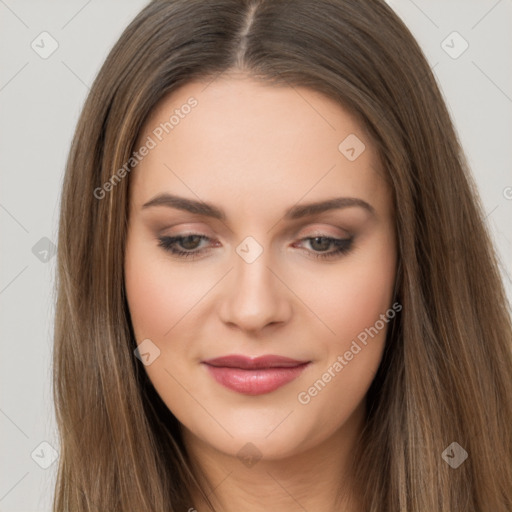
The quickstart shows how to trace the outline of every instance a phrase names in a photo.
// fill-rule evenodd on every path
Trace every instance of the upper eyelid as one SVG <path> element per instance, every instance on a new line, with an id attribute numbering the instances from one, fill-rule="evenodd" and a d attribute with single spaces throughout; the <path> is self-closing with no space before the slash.
<path id="1" fill-rule="evenodd" d="M 305 239 L 321 237 L 321 238 L 340 239 L 348 239 L 353 237 L 354 235 L 345 230 L 347 235 L 340 235 L 330 234 L 324 231 L 320 230 L 316 230 L 316 232 L 301 236 L 297 235 L 297 239 Z M 191 232 L 186 232 L 174 234 L 166 234 L 158 236 L 158 238 L 177 238 L 175 239 L 185 238 L 191 236 L 198 236 L 204 239 L 213 240 L 216 238 L 205 233 L 198 231 L 189 231 Z"/>
<path id="2" fill-rule="evenodd" d="M 299 223 L 285 228 L 279 238 L 283 238 L 290 237 L 293 232 L 295 238 L 306 238 L 318 236 L 333 238 L 338 238 L 342 239 L 351 237 L 354 233 L 354 229 L 344 228 L 340 226 L 331 225 L 330 228 L 312 227 L 311 225 L 320 224 L 324 224 L 320 222 L 308 222 L 304 225 L 300 220 Z M 212 239 L 216 238 L 216 235 L 209 236 L 210 229 L 192 228 L 184 228 L 183 230 L 176 233 L 168 234 L 164 234 L 161 236 L 174 237 L 184 237 L 194 235 L 203 236 Z M 333 233 L 329 233 L 329 230 L 335 230 L 342 232 L 338 234 Z M 170 229 L 176 226 L 170 226 L 166 229 Z M 305 234 L 300 234 L 305 232 Z"/>

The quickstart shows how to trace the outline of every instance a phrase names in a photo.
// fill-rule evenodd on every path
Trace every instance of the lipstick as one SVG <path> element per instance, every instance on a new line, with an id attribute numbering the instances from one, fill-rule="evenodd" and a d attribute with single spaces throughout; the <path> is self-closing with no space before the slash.
<path id="1" fill-rule="evenodd" d="M 311 361 L 301 361 L 285 357 L 273 355 L 267 355 L 254 358 L 238 355 L 231 355 L 202 361 L 210 374 L 218 383 L 238 393 L 249 395 L 259 395 L 269 393 L 283 386 L 298 377 Z"/>

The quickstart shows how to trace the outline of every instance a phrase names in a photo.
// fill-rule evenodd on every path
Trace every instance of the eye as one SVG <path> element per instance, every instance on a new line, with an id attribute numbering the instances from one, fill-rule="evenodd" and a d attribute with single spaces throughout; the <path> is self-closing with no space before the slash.
<path id="1" fill-rule="evenodd" d="M 352 247 L 353 237 L 346 239 L 341 239 L 323 236 L 318 236 L 312 237 L 303 238 L 300 242 L 307 241 L 312 249 L 307 252 L 313 253 L 311 257 L 323 259 L 340 257 L 340 256 L 349 252 Z M 329 247 L 333 247 L 333 250 L 328 251 Z"/>
<path id="2" fill-rule="evenodd" d="M 197 256 L 207 250 L 206 248 L 201 248 L 198 250 L 199 245 L 202 240 L 210 241 L 210 238 L 199 234 L 189 234 L 187 235 L 159 237 L 159 245 L 167 251 L 176 256 L 186 258 Z"/>
<path id="3" fill-rule="evenodd" d="M 191 234 L 176 236 L 166 236 L 158 238 L 160 247 L 178 258 L 192 258 L 197 257 L 208 251 L 212 247 L 201 247 L 201 241 L 212 242 L 210 238 L 202 234 L 191 233 Z M 323 236 L 303 238 L 299 243 L 307 241 L 312 249 L 306 251 L 315 259 L 333 259 L 349 252 L 352 246 L 353 237 L 346 239 L 341 239 Z M 329 250 L 330 246 L 334 249 Z"/>

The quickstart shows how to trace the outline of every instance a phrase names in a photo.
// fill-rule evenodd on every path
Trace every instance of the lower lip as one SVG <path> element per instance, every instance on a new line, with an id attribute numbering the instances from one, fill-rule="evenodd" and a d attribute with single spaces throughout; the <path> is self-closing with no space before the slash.
<path id="1" fill-rule="evenodd" d="M 221 367 L 215 367 L 210 365 L 206 365 L 210 373 L 217 382 L 230 389 L 241 394 L 252 395 L 259 395 L 269 393 L 283 386 L 298 377 L 309 363 L 305 363 L 299 366 L 291 367 L 269 368 L 263 369 L 245 370 L 237 368 Z"/>

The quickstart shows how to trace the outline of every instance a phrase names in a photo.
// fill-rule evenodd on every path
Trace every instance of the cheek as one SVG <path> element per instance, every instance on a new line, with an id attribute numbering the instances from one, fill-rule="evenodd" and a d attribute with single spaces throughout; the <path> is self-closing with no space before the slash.
<path id="1" fill-rule="evenodd" d="M 392 232 L 371 240 L 367 245 L 355 248 L 354 253 L 341 260 L 338 264 L 321 271 L 314 268 L 308 273 L 302 274 L 300 278 L 294 277 L 294 290 L 317 317 L 318 331 L 331 352 L 333 349 L 340 350 L 367 328 L 371 327 L 391 306 L 392 296 L 395 279 L 396 254 Z"/>
<path id="2" fill-rule="evenodd" d="M 127 261 L 125 273 L 125 282 L 128 301 L 133 328 L 138 342 L 145 338 L 161 337 L 162 333 L 171 328 L 173 320 L 172 316 L 174 307 L 170 306 L 176 302 L 176 292 L 174 287 L 166 286 L 164 274 L 160 272 L 158 265 L 151 265 L 142 258 L 138 258 L 139 255 L 135 249 Z"/>
<path id="3" fill-rule="evenodd" d="M 311 288 L 307 296 L 326 325 L 333 331 L 317 338 L 318 352 L 322 357 L 304 384 L 296 398 L 301 407 L 313 416 L 329 430 L 333 430 L 343 423 L 363 399 L 375 375 L 381 360 L 387 331 L 391 320 L 396 314 L 391 304 L 395 275 L 396 256 L 393 238 L 389 236 L 374 240 L 371 246 L 347 259 L 330 274 L 316 281 L 316 286 Z"/>
<path id="4" fill-rule="evenodd" d="M 186 315 L 193 309 L 199 298 L 205 294 L 208 283 L 201 279 L 190 279 L 190 273 L 186 273 L 180 265 L 170 260 L 163 250 L 155 250 L 156 242 L 140 243 L 129 241 L 126 250 L 125 273 L 125 284 L 131 319 L 137 341 L 147 338 L 163 339 L 174 327 Z"/>

